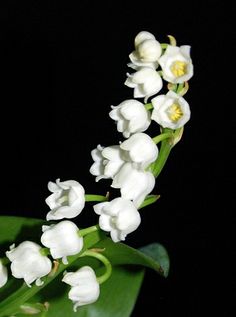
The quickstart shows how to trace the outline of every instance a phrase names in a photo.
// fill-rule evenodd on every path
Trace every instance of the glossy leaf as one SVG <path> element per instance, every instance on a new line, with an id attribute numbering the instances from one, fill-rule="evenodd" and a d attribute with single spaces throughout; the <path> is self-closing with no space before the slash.
<path id="1" fill-rule="evenodd" d="M 86 248 L 97 248 L 104 249 L 103 254 L 109 258 L 113 265 L 113 273 L 111 278 L 101 286 L 101 295 L 99 299 L 96 303 L 79 308 L 76 314 L 72 310 L 72 304 L 66 295 L 69 289 L 68 285 L 61 282 L 62 274 L 66 267 L 68 271 L 73 271 L 84 265 L 90 265 L 95 269 L 98 276 L 102 273 L 103 268 L 100 262 L 95 259 L 87 257 L 82 258 L 70 257 L 70 268 L 60 264 L 60 270 L 52 277 L 46 277 L 44 285 L 40 287 L 33 285 L 30 289 L 20 280 L 11 278 L 7 284 L 0 291 L 0 316 L 7 316 L 16 312 L 11 307 L 18 307 L 21 302 L 28 302 L 32 303 L 48 301 L 50 304 L 49 311 L 40 315 L 42 316 L 59 317 L 61 316 L 98 317 L 126 317 L 130 316 L 132 310 L 136 300 L 142 282 L 144 271 L 140 266 L 152 268 L 162 275 L 167 277 L 169 266 L 169 260 L 165 249 L 158 244 L 148 246 L 140 251 L 121 243 L 114 243 L 110 238 L 106 238 L 105 235 L 95 231 L 84 238 L 84 243 Z M 45 221 L 37 219 L 33 219 L 17 217 L 3 217 L 0 217 L 0 236 L 1 252 L 0 256 L 4 256 L 4 253 L 13 242 L 19 243 L 27 239 L 38 242 L 41 234 L 41 226 Z"/>

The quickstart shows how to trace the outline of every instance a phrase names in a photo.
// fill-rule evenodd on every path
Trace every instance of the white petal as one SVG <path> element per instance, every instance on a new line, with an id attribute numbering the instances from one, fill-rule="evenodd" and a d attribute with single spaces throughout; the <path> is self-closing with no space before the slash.
<path id="1" fill-rule="evenodd" d="M 153 39 L 155 40 L 155 36 L 151 33 L 146 31 L 143 31 L 139 32 L 136 36 L 134 41 L 135 43 L 135 47 L 136 47 L 142 43 L 142 42 L 146 40 Z"/>
<path id="2" fill-rule="evenodd" d="M 8 278 L 8 273 L 7 268 L 3 265 L 1 259 L 0 262 L 0 288 L 4 286 L 7 282 Z"/>

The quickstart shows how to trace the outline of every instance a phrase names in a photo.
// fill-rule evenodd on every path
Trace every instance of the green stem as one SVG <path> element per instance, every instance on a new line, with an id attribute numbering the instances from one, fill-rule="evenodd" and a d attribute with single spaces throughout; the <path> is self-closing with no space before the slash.
<path id="1" fill-rule="evenodd" d="M 89 227 L 88 228 L 82 229 L 78 231 L 79 236 L 82 237 L 86 235 L 99 230 L 99 226 L 97 225 Z"/>
<path id="2" fill-rule="evenodd" d="M 184 83 L 180 83 L 182 84 L 179 84 L 176 90 L 177 95 L 178 94 L 182 91 L 184 87 Z"/>
<path id="3" fill-rule="evenodd" d="M 85 197 L 86 202 L 91 202 L 93 201 L 98 202 L 96 201 L 101 202 L 108 201 L 108 197 L 106 196 L 100 195 L 86 194 Z"/>
<path id="4" fill-rule="evenodd" d="M 161 47 L 162 49 L 166 49 L 167 48 L 169 44 L 167 43 L 161 43 Z"/>
<path id="5" fill-rule="evenodd" d="M 50 255 L 50 249 L 46 248 L 41 248 L 40 251 L 41 255 L 46 256 Z"/>
<path id="6" fill-rule="evenodd" d="M 146 110 L 150 110 L 154 108 L 153 107 L 152 103 L 149 103 L 145 104 L 145 106 Z"/>
<path id="7" fill-rule="evenodd" d="M 106 272 L 102 275 L 98 277 L 97 278 L 98 283 L 101 284 L 105 282 L 111 275 L 112 271 L 112 266 L 110 261 L 103 255 L 101 253 L 89 250 L 86 250 L 80 257 L 87 256 L 93 257 L 101 261 L 104 265 L 106 269 Z"/>
<path id="8" fill-rule="evenodd" d="M 167 133 L 163 133 L 151 139 L 153 140 L 155 144 L 157 144 L 162 141 L 173 136 L 173 132 L 165 132 Z"/>
<path id="9" fill-rule="evenodd" d="M 161 172 L 167 160 L 173 146 L 172 137 L 168 137 L 170 138 L 167 138 L 162 141 L 159 153 L 157 160 L 153 163 L 151 165 L 151 170 L 154 176 L 157 177 Z M 163 134 L 169 133 L 170 131 L 171 130 L 166 128 L 162 130 L 165 132 Z M 172 131 L 172 135 L 173 137 L 173 133 Z"/>

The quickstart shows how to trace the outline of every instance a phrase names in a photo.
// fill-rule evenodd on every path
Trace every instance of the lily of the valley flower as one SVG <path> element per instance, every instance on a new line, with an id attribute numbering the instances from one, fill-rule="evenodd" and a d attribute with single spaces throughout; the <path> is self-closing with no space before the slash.
<path id="1" fill-rule="evenodd" d="M 100 294 L 100 287 L 98 282 L 96 278 L 96 274 L 92 268 L 88 266 L 84 266 L 75 272 L 69 272 L 64 275 L 62 281 L 70 285 L 71 288 L 68 294 L 69 299 L 74 303 L 74 312 L 77 312 L 77 307 L 93 303 L 97 300 Z"/>
<path id="2" fill-rule="evenodd" d="M 62 258 L 63 263 L 67 265 L 67 256 L 74 255 L 78 253 L 82 250 L 83 246 L 83 238 L 79 236 L 79 230 L 77 226 L 72 222 L 68 220 L 64 220 L 55 225 L 47 226 L 42 226 L 43 233 L 41 237 L 41 241 L 43 245 L 50 249 L 50 252 L 53 258 L 56 259 Z"/>
<path id="3" fill-rule="evenodd" d="M 116 242 L 123 240 L 125 240 L 126 236 L 137 229 L 141 221 L 140 215 L 136 208 L 132 202 L 126 199 L 119 197 L 109 202 L 99 203 L 94 206 L 94 211 L 100 215 L 99 220 L 99 225 L 102 230 L 110 232 L 112 240 Z"/>
<path id="4" fill-rule="evenodd" d="M 73 218 L 79 215 L 84 207 L 85 203 L 85 192 L 83 187 L 77 181 L 71 180 L 60 182 L 60 179 L 57 179 L 55 184 L 54 182 L 48 182 L 48 189 L 53 193 L 46 199 L 46 203 L 47 203 L 51 210 L 47 215 L 47 220 L 59 220 L 65 218 Z"/>
<path id="5" fill-rule="evenodd" d="M 6 283 L 8 279 L 8 273 L 7 269 L 3 264 L 0 258 L 0 288 L 4 286 Z"/>
<path id="6" fill-rule="evenodd" d="M 155 39 L 154 35 L 148 32 L 144 31 L 141 31 L 135 38 L 135 51 L 134 51 L 129 55 L 130 61 L 131 59 L 132 64 L 129 64 L 129 66 L 135 69 L 136 69 L 141 66 L 141 67 L 146 66 L 156 69 L 158 66 L 158 60 L 161 55 L 162 51 L 162 49 L 160 43 Z"/>
<path id="7" fill-rule="evenodd" d="M 90 169 L 90 173 L 93 175 L 97 176 L 95 181 L 98 181 L 103 178 L 107 179 L 108 178 L 113 178 L 114 175 L 118 172 L 125 162 L 125 152 L 121 149 L 119 145 L 110 146 L 105 148 L 99 145 L 98 145 L 96 149 L 92 150 L 91 154 L 94 161 L 94 162 Z"/>
<path id="8" fill-rule="evenodd" d="M 24 241 L 16 247 L 14 245 L 10 247 L 10 251 L 6 251 L 6 255 L 12 263 L 11 262 L 11 267 L 12 275 L 16 278 L 23 278 L 28 286 L 31 287 L 30 283 L 33 283 L 36 279 L 36 285 L 39 286 L 43 283 L 40 278 L 47 275 L 51 270 L 52 264 L 48 257 L 42 254 L 40 251 L 42 248 L 41 246 L 33 242 L 29 241 Z"/>
<path id="9" fill-rule="evenodd" d="M 174 92 L 170 91 L 165 95 L 160 95 L 156 97 L 151 100 L 154 108 L 151 118 L 164 128 L 176 129 L 182 127 L 190 118 L 190 110 L 189 105 L 185 99 Z"/>
<path id="10" fill-rule="evenodd" d="M 192 61 L 190 57 L 190 46 L 186 45 L 178 47 L 170 45 L 169 44 L 164 54 L 160 57 L 159 62 L 163 72 L 163 78 L 167 81 L 175 84 L 176 83 L 183 83 L 188 80 L 193 76 L 193 66 Z"/>
<path id="11" fill-rule="evenodd" d="M 124 137 L 128 138 L 131 134 L 144 131 L 149 127 L 150 123 L 149 112 L 147 111 L 142 103 L 136 100 L 130 99 L 131 100 L 126 100 L 117 106 L 116 107 L 112 106 L 112 110 L 109 114 L 109 115 L 113 120 L 117 121 L 117 128 L 118 132 L 122 132 Z"/>
<path id="12" fill-rule="evenodd" d="M 162 88 L 163 84 L 162 80 L 159 74 L 153 69 L 149 67 L 142 67 L 141 69 L 136 72 L 132 74 L 127 74 L 128 77 L 126 81 L 125 80 L 125 85 L 131 88 L 134 88 L 134 98 L 145 98 L 145 103 L 149 97 L 154 95 L 159 92 Z"/>
<path id="13" fill-rule="evenodd" d="M 121 197 L 128 200 L 132 200 L 137 209 L 142 203 L 147 195 L 153 190 L 155 183 L 155 179 L 152 173 L 142 171 L 134 167 L 134 164 L 130 163 L 126 163 L 116 175 L 113 180 L 111 187 L 115 188 L 119 188 L 121 192 Z"/>
<path id="14" fill-rule="evenodd" d="M 155 161 L 158 155 L 158 149 L 156 145 L 153 141 L 151 137 L 144 133 L 136 133 L 122 143 L 121 143 L 120 147 L 122 150 L 127 151 L 131 162 L 138 163 L 139 167 L 141 167 L 141 169 L 144 169 L 153 162 Z"/>

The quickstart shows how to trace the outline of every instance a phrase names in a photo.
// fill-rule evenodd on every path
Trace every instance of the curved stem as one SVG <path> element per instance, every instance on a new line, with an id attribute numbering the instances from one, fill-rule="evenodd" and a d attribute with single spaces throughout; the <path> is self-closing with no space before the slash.
<path id="1" fill-rule="evenodd" d="M 172 148 L 172 146 L 169 141 L 168 139 L 163 141 L 162 142 L 160 150 L 159 155 L 155 163 L 154 162 L 153 171 L 153 175 L 157 178 L 161 172 L 167 160 Z"/>
<path id="2" fill-rule="evenodd" d="M 90 250 L 86 250 L 81 256 L 81 257 L 88 256 L 93 257 L 97 259 L 103 263 L 106 269 L 106 272 L 102 275 L 98 277 L 97 278 L 98 283 L 101 284 L 105 282 L 111 275 L 112 271 L 112 267 L 111 263 L 105 256 L 100 253 Z"/>
<path id="3" fill-rule="evenodd" d="M 85 197 L 85 201 L 87 202 L 91 202 L 93 201 L 98 202 L 96 201 L 101 202 L 108 201 L 108 197 L 106 196 L 100 195 L 86 194 Z"/>
<path id="4" fill-rule="evenodd" d="M 163 133 L 153 138 L 152 139 L 155 144 L 157 144 L 162 141 L 173 136 L 173 132 L 165 132 L 167 133 Z"/>

